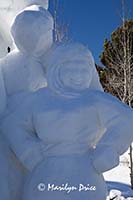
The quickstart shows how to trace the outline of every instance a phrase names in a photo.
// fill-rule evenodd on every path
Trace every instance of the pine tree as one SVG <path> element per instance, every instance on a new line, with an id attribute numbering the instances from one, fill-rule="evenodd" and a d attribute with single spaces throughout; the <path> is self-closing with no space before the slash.
<path id="1" fill-rule="evenodd" d="M 123 18 L 123 22 L 121 26 L 120 26 L 111 34 L 111 38 L 105 40 L 103 48 L 103 51 L 100 57 L 100 59 L 105 68 L 101 69 L 102 68 L 98 67 L 98 71 L 100 76 L 101 82 L 105 90 L 106 91 L 116 96 L 123 102 L 127 104 L 131 107 L 133 107 L 133 20 L 129 19 L 125 20 L 125 18 Z M 130 147 L 130 166 L 131 187 L 133 190 L 133 165 L 132 144 Z"/>
<path id="2" fill-rule="evenodd" d="M 106 39 L 104 43 L 103 51 L 100 57 L 100 59 L 105 68 L 103 71 L 105 78 L 102 83 L 106 91 L 107 91 L 118 97 L 120 100 L 126 103 L 131 106 L 133 106 L 133 20 L 126 20 L 128 21 L 124 21 L 122 25 L 115 30 L 111 35 L 111 39 L 110 40 Z"/>

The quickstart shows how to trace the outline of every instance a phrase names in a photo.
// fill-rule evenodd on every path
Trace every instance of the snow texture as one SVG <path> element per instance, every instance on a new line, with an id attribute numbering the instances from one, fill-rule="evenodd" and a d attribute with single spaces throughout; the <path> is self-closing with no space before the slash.
<path id="1" fill-rule="evenodd" d="M 109 193 L 109 194 L 107 198 L 107 199 L 111 199 L 114 198 L 115 200 L 130 199 L 130 198 L 133 199 L 133 192 L 129 185 L 123 183 L 117 182 L 113 182 L 109 181 L 107 182 Z"/>
<path id="2" fill-rule="evenodd" d="M 16 45 L 16 49 L 10 53 L 0 61 L 0 71 L 1 69 L 0 78 L 0 88 L 2 88 L 0 92 L 1 94 L 1 104 L 0 110 L 3 110 L 2 106 L 3 108 L 11 96 L 17 93 L 22 92 L 26 94 L 29 91 L 33 91 L 46 85 L 46 81 L 44 71 L 42 66 L 41 59 L 42 54 L 45 54 L 48 49 L 52 46 L 53 38 L 53 19 L 49 12 L 40 6 L 34 5 L 27 8 L 17 15 L 13 23 L 11 28 L 12 36 Z M 17 102 L 19 103 L 21 102 L 20 97 Z"/>
<path id="3" fill-rule="evenodd" d="M 52 37 L 53 27 L 53 21 L 52 17 L 48 11 L 40 6 L 34 5 L 27 8 L 17 15 L 12 25 L 12 33 L 14 41 L 16 44 L 16 49 L 11 52 L 7 56 L 0 60 L 0 114 L 1 120 L 3 115 L 12 112 L 23 103 L 24 99 L 30 92 L 46 86 L 46 79 L 41 60 L 41 55 L 46 53 L 46 52 L 51 46 L 53 41 Z M 21 198 L 21 191 L 23 187 L 23 183 L 25 175 L 27 172 L 20 162 L 16 157 L 11 151 L 9 146 L 3 145 L 4 141 L 4 137 L 0 141 L 1 150 L 0 153 L 0 160 L 1 164 L 0 173 L 1 180 L 0 181 L 0 185 L 3 185 L 0 192 L 1 194 L 1 198 L 6 200 L 10 199 L 17 200 Z M 8 191 L 8 185 L 10 185 L 10 189 Z M 9 108 L 6 111 L 5 108 Z M 29 35 L 29 30 L 31 35 Z"/>
<path id="4" fill-rule="evenodd" d="M 13 49 L 14 47 L 12 43 L 12 40 L 10 34 L 10 29 L 13 18 L 23 9 L 28 6 L 35 4 L 40 5 L 46 9 L 48 9 L 48 0 L 1 0 L 0 3 L 0 37 L 0 57 L 2 57 L 6 55 L 7 53 L 7 47 L 9 46 Z"/>
<path id="5" fill-rule="evenodd" d="M 48 86 L 33 92 L 29 92 L 23 101 L 23 105 L 18 108 L 3 118 L 1 124 L 1 131 L 5 137 L 10 147 L 24 168 L 31 172 L 23 179 L 25 180 L 23 200 L 41 200 L 45 199 L 50 200 L 61 199 L 70 200 L 86 200 L 90 199 L 101 200 L 105 200 L 107 193 L 107 187 L 103 177 L 102 173 L 118 165 L 119 161 L 119 157 L 129 146 L 133 139 L 132 131 L 133 127 L 133 113 L 131 109 L 116 98 L 104 92 L 101 87 L 95 67 L 93 57 L 87 48 L 79 44 L 71 44 L 67 45 L 63 45 L 53 48 L 48 52 L 46 61 L 47 65 L 46 75 Z M 95 191 L 90 190 L 79 192 L 78 189 L 69 193 L 65 191 L 49 191 L 47 189 L 41 193 L 38 189 L 38 183 L 45 183 L 46 187 L 49 183 L 58 186 L 68 183 L 69 185 L 78 187 L 79 184 L 94 186 L 97 187 Z M 16 185 L 15 180 L 12 184 Z"/>
<path id="6" fill-rule="evenodd" d="M 110 195 L 114 194 L 114 196 L 116 196 L 115 200 L 129 199 L 133 199 L 133 190 L 131 189 L 130 182 L 130 177 L 129 160 L 129 151 L 126 151 L 120 158 L 120 164 L 116 167 L 111 170 L 110 170 L 105 173 L 104 172 L 104 177 L 107 182 L 108 189 L 109 195 L 107 199 L 107 200 L 111 198 Z M 117 194 L 117 190 L 119 194 L 120 192 L 121 194 L 119 197 Z"/>

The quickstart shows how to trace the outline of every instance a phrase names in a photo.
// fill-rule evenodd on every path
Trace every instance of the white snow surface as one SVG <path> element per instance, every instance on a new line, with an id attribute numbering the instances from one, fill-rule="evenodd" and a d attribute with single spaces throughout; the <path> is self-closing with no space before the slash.
<path id="1" fill-rule="evenodd" d="M 1 70 L 0 76 L 1 100 L 0 109 L 1 113 L 7 102 L 6 102 L 8 97 L 20 92 L 26 93 L 29 91 L 34 91 L 45 86 L 46 86 L 46 79 L 41 60 L 41 55 L 46 53 L 52 45 L 53 41 L 53 19 L 49 12 L 45 9 L 36 5 L 28 7 L 16 16 L 13 23 L 11 28 L 12 36 L 16 45 L 16 49 L 12 51 L 7 56 L 0 60 L 0 72 Z"/>
<path id="2" fill-rule="evenodd" d="M 13 49 L 14 47 L 12 43 L 12 39 L 10 35 L 10 30 L 11 24 L 13 19 L 16 15 L 17 14 L 26 7 L 31 5 L 36 4 L 40 5 L 46 9 L 48 9 L 48 0 L 1 0 L 0 3 L 0 37 L 0 57 L 4 57 L 7 53 L 7 47 L 9 46 Z"/>
<path id="3" fill-rule="evenodd" d="M 15 17 L 11 27 L 11 33 L 14 40 L 14 42 L 19 50 L 23 53 L 25 53 L 32 56 L 38 57 L 42 55 L 52 44 L 53 39 L 53 35 L 52 33 L 54 24 L 53 22 L 53 18 L 49 12 L 42 7 L 37 5 L 33 5 L 28 7 L 27 7 Z"/>
<path id="4" fill-rule="evenodd" d="M 26 184 L 24 190 L 24 196 L 23 200 L 35 199 L 42 200 L 46 197 L 48 200 L 57 199 L 63 199 L 65 194 L 65 200 L 75 199 L 78 200 L 84 199 L 85 200 L 91 199 L 100 200 L 105 200 L 106 196 L 106 185 L 102 173 L 116 166 L 119 162 L 119 156 L 126 151 L 133 139 L 132 131 L 133 127 L 133 113 L 131 108 L 121 102 L 116 98 L 102 91 L 95 68 L 93 57 L 87 49 L 81 45 L 74 44 L 70 45 L 58 46 L 48 58 L 47 74 L 48 86 L 40 89 L 36 91 L 28 90 L 27 96 L 24 97 L 22 92 L 17 90 L 14 93 L 17 102 L 19 95 L 23 100 L 23 105 L 19 104 L 18 108 L 11 113 L 4 117 L 1 123 L 1 130 L 7 140 L 10 147 L 19 160 L 26 169 L 33 172 L 26 177 Z M 35 189 L 39 182 L 45 181 L 45 184 L 54 183 L 58 185 L 67 182 L 72 185 L 81 184 L 85 184 L 95 185 L 97 189 L 93 192 L 82 193 L 76 192 L 66 195 L 65 192 L 50 192 L 46 191 L 42 193 Z M 18 184 L 22 180 L 20 177 L 12 182 L 18 193 L 21 194 L 21 189 L 17 190 Z M 55 56 L 59 51 L 61 55 L 58 58 L 55 63 Z M 10 80 L 13 84 L 13 73 Z M 15 105 L 15 97 L 12 100 Z M 77 70 L 74 69 L 76 64 Z M 17 177 L 15 173 L 13 177 Z M 86 63 L 88 59 L 88 66 Z M 14 90 L 15 84 L 12 88 Z"/>
<path id="5" fill-rule="evenodd" d="M 133 200 L 133 191 L 130 186 L 130 172 L 129 165 L 130 167 L 129 156 L 129 151 L 128 149 L 120 158 L 120 164 L 116 167 L 111 170 L 108 171 L 104 173 L 104 177 L 107 182 L 109 191 L 109 195 L 107 199 L 108 200 L 112 197 L 112 198 L 116 196 L 115 200 Z"/>
<path id="6" fill-rule="evenodd" d="M 45 75 L 40 57 L 42 53 L 46 54 L 46 52 L 51 46 L 53 41 L 52 34 L 53 29 L 52 24 L 52 17 L 48 11 L 39 6 L 31 6 L 26 9 L 19 14 L 20 18 L 18 20 L 18 16 L 14 19 L 14 23 L 12 25 L 12 30 L 14 38 L 14 42 L 19 46 L 17 47 L 6 56 L 0 60 L 0 117 L 2 117 L 2 114 L 6 114 L 12 112 L 23 103 L 24 99 L 28 96 L 30 92 L 46 86 L 46 80 Z M 4 138 L 0 138 L 0 149 L 1 147 L 0 156 L 0 162 L 2 163 L 0 169 L 0 185 L 3 185 L 0 189 L 1 199 L 12 200 L 10 199 L 16 200 L 21 199 L 25 175 L 27 171 L 16 157 L 10 150 L 8 144 L 3 146 L 3 142 L 5 144 Z M 28 30 L 32 31 L 32 33 L 27 39 L 24 33 L 28 31 Z M 8 107 L 7 112 L 5 111 L 5 107 Z M 24 35 L 22 35 L 20 31 L 20 28 Z M 22 36 L 19 39 L 19 33 Z M 36 45 L 35 49 L 32 45 Z M 7 188 L 10 184 L 10 189 Z M 28 14 L 30 15 L 30 20 L 28 15 Z M 32 18 L 34 21 L 31 22 Z M 25 18 L 25 21 L 22 19 Z M 39 41 L 42 40 L 42 43 Z"/>
<path id="7" fill-rule="evenodd" d="M 96 90 L 103 91 L 103 89 L 99 80 L 95 65 L 94 59 L 91 53 L 86 47 L 82 45 L 77 43 L 72 43 L 74 44 L 64 44 L 58 45 L 49 50 L 48 52 L 44 57 L 44 62 L 46 66 L 46 72 L 47 70 L 46 76 L 49 87 L 54 91 L 61 95 L 73 97 L 73 96 L 77 96 L 82 94 L 82 90 L 89 87 L 91 91 L 92 90 Z M 81 71 L 81 66 L 83 66 L 83 68 Z M 77 71 L 77 74 L 75 74 L 75 71 Z"/>

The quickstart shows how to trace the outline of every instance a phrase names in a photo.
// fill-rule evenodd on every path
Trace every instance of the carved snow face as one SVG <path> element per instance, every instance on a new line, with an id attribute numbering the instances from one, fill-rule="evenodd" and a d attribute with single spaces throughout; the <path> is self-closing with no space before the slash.
<path id="1" fill-rule="evenodd" d="M 55 92 L 61 95 L 69 97 L 76 97 L 80 95 L 81 95 L 84 90 L 88 89 L 91 83 L 93 70 L 92 69 L 89 65 L 89 63 L 85 60 L 73 60 L 75 61 L 70 61 L 62 63 L 62 64 L 51 67 L 48 71 L 47 76 L 47 80 L 49 88 L 53 90 Z"/>
<path id="2" fill-rule="evenodd" d="M 75 61 L 71 62 L 68 62 L 64 63 L 60 70 L 59 77 L 60 75 L 60 80 L 65 87 L 68 88 L 79 91 L 82 90 L 89 88 L 90 83 L 92 78 L 92 71 L 88 65 L 88 62 L 84 61 Z"/>
<path id="3" fill-rule="evenodd" d="M 99 82 L 97 72 L 95 68 L 95 63 L 92 55 L 90 51 L 84 46 L 80 44 L 75 43 L 73 44 L 65 44 L 57 46 L 56 46 L 48 52 L 48 53 L 45 57 L 45 66 L 47 66 L 46 73 L 47 80 L 48 86 L 49 88 L 60 95 L 68 97 L 76 97 L 82 95 L 82 94 L 86 89 L 95 90 L 103 90 L 100 88 L 102 88 Z"/>

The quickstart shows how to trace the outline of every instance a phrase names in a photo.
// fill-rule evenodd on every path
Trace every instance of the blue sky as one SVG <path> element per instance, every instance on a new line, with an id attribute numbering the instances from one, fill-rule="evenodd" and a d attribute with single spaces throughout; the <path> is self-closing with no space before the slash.
<path id="1" fill-rule="evenodd" d="M 99 55 L 101 54 L 103 45 L 104 39 L 110 37 L 110 33 L 118 27 L 121 23 L 121 13 L 122 11 L 121 0 L 58 0 L 58 4 L 59 10 L 58 8 L 59 19 L 65 23 L 69 25 L 68 28 L 68 35 L 71 40 L 74 41 L 82 42 L 84 44 L 88 46 L 88 47 L 92 52 L 96 62 L 97 63 L 99 64 Z M 133 15 L 133 1 L 131 0 L 127 0 L 128 15 L 129 14 L 131 18 Z M 52 13 L 52 4 L 53 0 L 50 0 L 50 10 Z"/>

